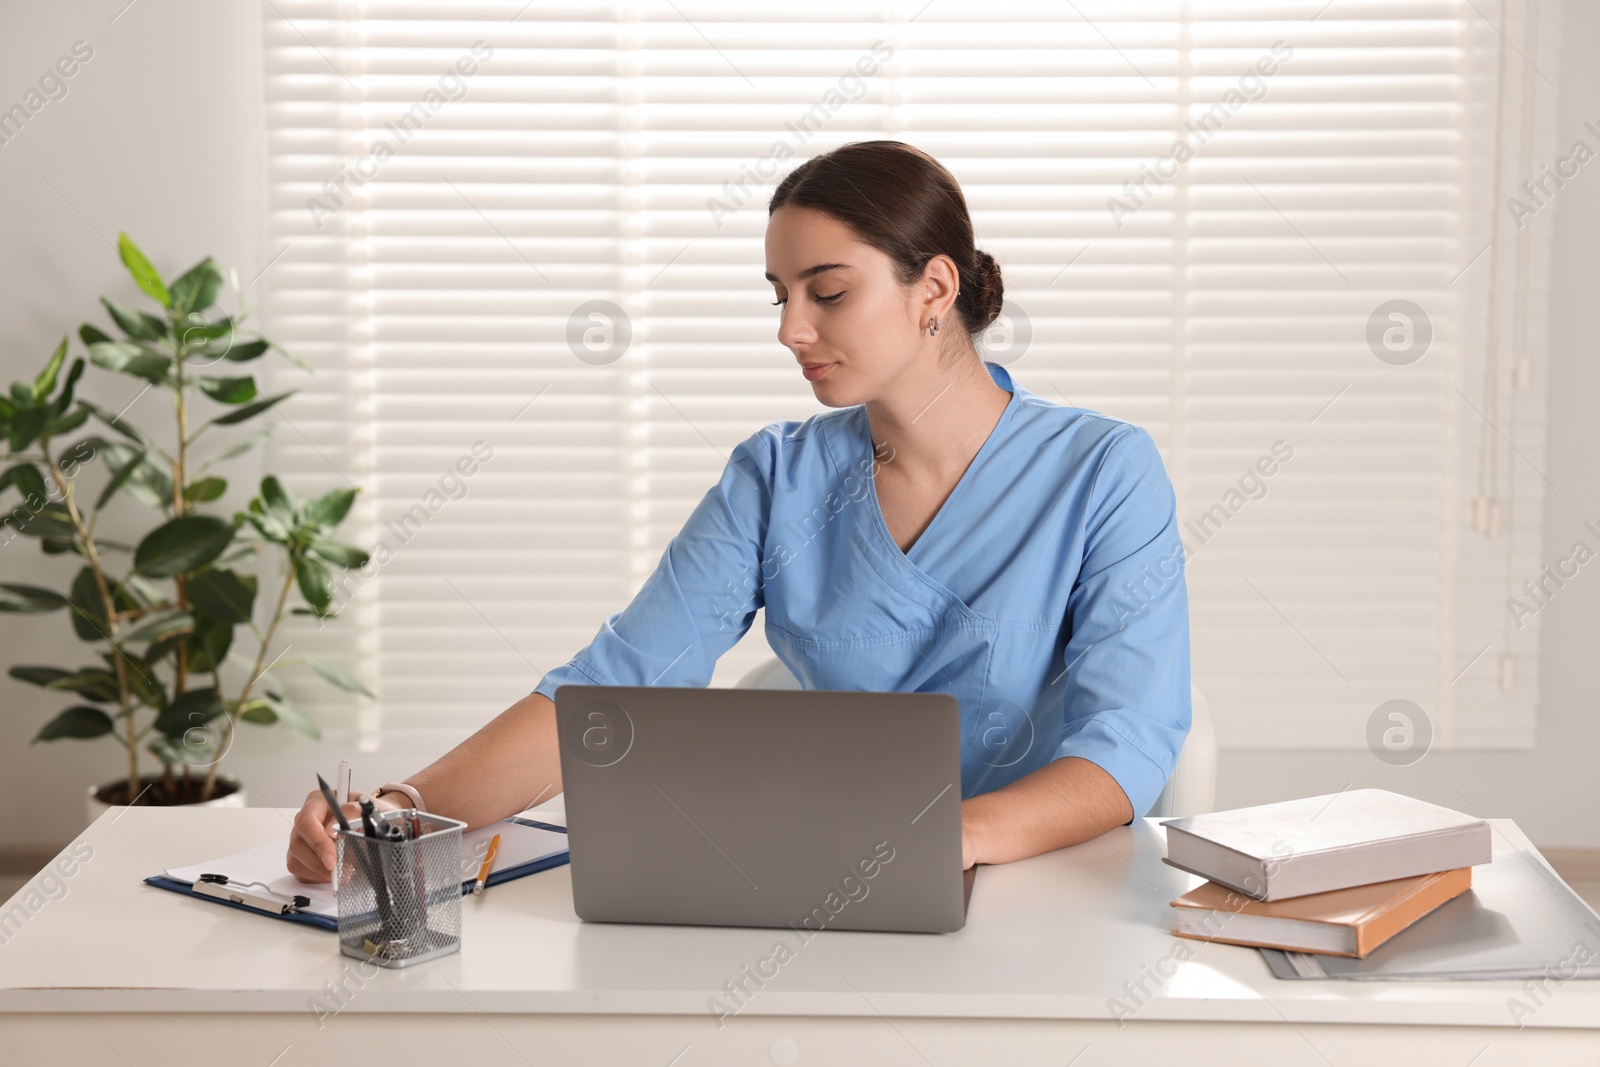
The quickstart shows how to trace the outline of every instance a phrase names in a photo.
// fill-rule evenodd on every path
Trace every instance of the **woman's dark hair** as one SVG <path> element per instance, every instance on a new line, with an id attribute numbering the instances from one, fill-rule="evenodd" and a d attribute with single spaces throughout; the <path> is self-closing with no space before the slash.
<path id="1" fill-rule="evenodd" d="M 959 272 L 959 289 L 954 306 L 969 337 L 975 337 L 996 320 L 1002 308 L 1003 286 L 1000 266 L 989 253 L 975 249 L 973 231 L 966 201 L 955 179 L 942 164 L 918 148 L 891 139 L 849 143 L 807 160 L 781 180 L 769 205 L 769 216 L 783 205 L 815 209 L 850 227 L 863 242 L 884 252 L 895 264 L 901 286 L 917 282 L 930 258 L 941 253 L 950 257 Z"/>

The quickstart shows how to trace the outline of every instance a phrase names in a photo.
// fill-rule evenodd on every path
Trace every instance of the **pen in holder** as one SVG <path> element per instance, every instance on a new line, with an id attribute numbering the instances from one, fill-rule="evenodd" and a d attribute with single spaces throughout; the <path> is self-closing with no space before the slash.
<path id="1" fill-rule="evenodd" d="M 459 950 L 461 935 L 461 838 L 465 822 L 412 809 L 375 812 L 375 837 L 358 831 L 356 826 L 338 832 L 338 929 L 341 954 L 371 961 L 385 967 L 405 967 Z"/>

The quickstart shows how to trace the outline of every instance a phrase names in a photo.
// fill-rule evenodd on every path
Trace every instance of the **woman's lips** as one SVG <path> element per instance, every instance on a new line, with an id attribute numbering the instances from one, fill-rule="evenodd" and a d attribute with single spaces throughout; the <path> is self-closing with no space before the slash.
<path id="1" fill-rule="evenodd" d="M 802 365 L 802 371 L 807 380 L 812 381 L 818 380 L 826 375 L 836 364 L 830 363 L 807 367 Z"/>

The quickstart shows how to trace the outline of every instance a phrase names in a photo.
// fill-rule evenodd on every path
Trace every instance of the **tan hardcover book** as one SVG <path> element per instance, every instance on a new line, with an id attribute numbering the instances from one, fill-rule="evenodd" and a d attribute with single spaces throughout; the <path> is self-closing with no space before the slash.
<path id="1" fill-rule="evenodd" d="M 1170 902 L 1178 910 L 1174 935 L 1258 947 L 1361 958 L 1438 907 L 1471 888 L 1471 866 L 1446 871 L 1269 902 L 1256 900 L 1210 881 Z"/>

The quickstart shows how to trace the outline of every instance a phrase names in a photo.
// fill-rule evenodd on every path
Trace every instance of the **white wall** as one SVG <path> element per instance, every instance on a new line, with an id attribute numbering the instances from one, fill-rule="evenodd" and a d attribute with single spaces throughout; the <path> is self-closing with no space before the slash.
<path id="1" fill-rule="evenodd" d="M 11 143 L 0 146 L 0 234 L 1 384 L 33 374 L 62 332 L 95 315 L 98 294 L 135 299 L 134 288 L 100 233 L 131 232 L 163 271 L 182 269 L 206 253 L 237 266 L 247 279 L 266 263 L 258 10 L 246 0 L 138 0 L 112 23 L 124 0 L 7 6 L 0 18 L 0 108 L 8 107 L 78 39 L 90 43 L 95 55 L 69 82 L 69 95 L 46 105 Z M 1599 715 L 1594 712 L 1600 679 L 1600 573 L 1586 570 L 1541 615 L 1543 646 L 1539 746 L 1531 753 L 1432 753 L 1408 768 L 1390 768 L 1367 753 L 1222 752 L 1217 803 L 1228 807 L 1365 785 L 1383 786 L 1465 810 L 1515 818 L 1540 846 L 1600 847 Z M 1600 424 L 1591 411 L 1600 390 L 1593 283 L 1600 273 L 1600 166 L 1591 164 L 1558 198 L 1551 327 L 1548 475 L 1558 487 L 1548 498 L 1545 559 L 1563 555 L 1585 520 L 1600 520 Z M 83 825 L 81 794 L 87 783 L 117 776 L 122 751 L 110 742 L 27 744 L 40 725 L 66 703 L 0 676 L 0 806 L 26 815 L 0 823 L 0 845 L 66 843 Z M 1564 13 L 1562 144 L 1578 136 L 1583 119 L 1600 119 L 1600 5 L 1568 0 Z M 254 802 L 298 803 L 312 760 L 327 768 L 343 753 L 318 750 L 273 730 L 229 757 L 230 768 L 255 784 Z M 59 615 L 39 617 L 0 616 L 0 664 L 58 662 L 82 649 Z M 59 582 L 74 569 L 20 540 L 0 549 L 0 580 L 37 580 L 44 567 Z M 432 752 L 359 754 L 372 783 L 415 770 Z M 129 414 L 159 425 L 163 414 L 152 393 Z"/>
<path id="2" fill-rule="evenodd" d="M 0 110 L 18 102 L 75 42 L 84 40 L 94 55 L 67 81 L 67 95 L 49 102 L 0 150 L 0 324 L 0 386 L 35 375 L 62 335 L 87 320 L 105 324 L 100 294 L 137 304 L 142 301 L 113 248 L 119 230 L 129 232 L 168 278 L 209 254 L 250 278 L 262 265 L 264 188 L 257 4 L 249 0 L 141 0 L 122 12 L 124 0 L 54 0 L 46 4 L 6 4 L 0 16 Z M 106 739 L 28 744 L 41 725 L 73 701 L 0 677 L 0 807 L 13 814 L 0 829 L 0 842 L 65 843 L 84 826 L 82 794 L 89 782 L 113 779 L 126 765 L 121 748 Z M 29 663 L 67 666 L 92 661 L 63 614 L 0 617 L 0 666 Z M 78 567 L 58 557 L 44 557 L 32 539 L 19 538 L 0 547 L 0 580 L 68 583 Z M 128 411 L 129 420 L 152 429 L 172 422 L 170 404 L 154 389 Z M 90 371 L 90 395 L 113 404 L 112 375 Z M 129 501 L 106 513 L 129 522 L 153 515 Z M 248 463 L 239 470 L 241 486 L 260 478 Z M 138 393 L 130 383 L 120 393 L 125 403 Z"/>

